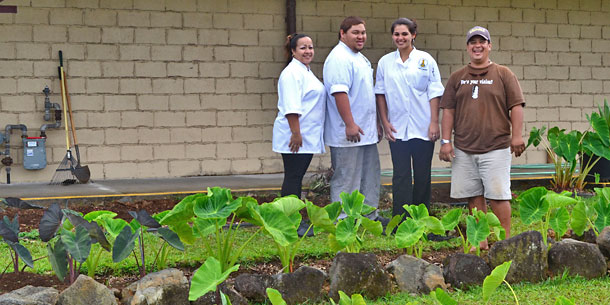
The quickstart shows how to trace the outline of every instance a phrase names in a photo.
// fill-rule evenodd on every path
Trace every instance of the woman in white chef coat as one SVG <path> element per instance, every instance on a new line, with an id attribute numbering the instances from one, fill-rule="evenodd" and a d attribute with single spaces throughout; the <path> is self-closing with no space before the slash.
<path id="1" fill-rule="evenodd" d="M 281 72 L 278 83 L 278 114 L 275 120 L 273 130 L 273 151 L 282 154 L 284 169 L 284 178 L 280 196 L 295 195 L 300 198 L 303 178 L 314 154 L 324 153 L 323 130 L 325 116 L 326 98 L 325 87 L 311 71 L 310 66 L 314 56 L 314 46 L 311 38 L 303 34 L 295 34 L 287 36 L 286 49 L 291 59 L 285 69 Z"/>
<path id="2" fill-rule="evenodd" d="M 435 141 L 439 139 L 440 134 L 439 123 L 439 102 L 444 90 L 437 64 L 431 55 L 415 48 L 414 43 L 417 33 L 417 23 L 407 18 L 399 18 L 391 26 L 392 38 L 397 50 L 382 57 L 378 63 L 375 90 L 377 105 L 385 136 L 389 142 L 393 166 L 392 190 L 393 194 L 393 215 L 399 215 L 406 211 L 401 207 L 406 204 L 424 204 L 429 208 L 431 185 L 431 164 Z M 412 168 L 414 183 L 412 185 Z"/>

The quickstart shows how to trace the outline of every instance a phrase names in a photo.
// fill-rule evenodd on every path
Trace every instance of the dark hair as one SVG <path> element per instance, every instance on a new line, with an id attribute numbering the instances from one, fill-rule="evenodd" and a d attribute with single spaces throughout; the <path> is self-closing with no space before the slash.
<path id="1" fill-rule="evenodd" d="M 289 64 L 292 59 L 292 53 L 291 51 L 296 49 L 298 41 L 298 40 L 302 38 L 307 37 L 312 38 L 306 34 L 302 34 L 294 33 L 287 36 L 286 39 L 284 46 L 286 55 L 286 58 Z"/>
<path id="2" fill-rule="evenodd" d="M 417 24 L 415 20 L 414 19 L 412 20 L 408 18 L 399 18 L 393 22 L 390 29 L 393 35 L 395 27 L 399 25 L 406 25 L 409 31 L 412 35 L 416 35 L 417 33 Z"/>
<path id="3" fill-rule="evenodd" d="M 348 17 L 347 17 L 341 22 L 340 26 L 339 37 L 340 40 L 341 36 L 341 31 L 343 31 L 343 33 L 347 33 L 347 32 L 351 27 L 355 25 L 362 24 L 366 25 L 365 21 L 360 17 L 356 16 L 350 16 Z"/>

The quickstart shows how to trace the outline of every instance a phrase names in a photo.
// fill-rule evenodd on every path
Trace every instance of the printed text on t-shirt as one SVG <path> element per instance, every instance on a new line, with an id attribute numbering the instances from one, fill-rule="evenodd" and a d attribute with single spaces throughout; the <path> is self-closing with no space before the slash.
<path id="1" fill-rule="evenodd" d="M 489 85 L 493 84 L 493 80 L 485 79 L 478 80 L 474 80 L 470 79 L 472 80 L 460 80 L 460 84 L 463 85 L 469 85 L 467 84 L 476 85 L 480 84 L 483 85 Z"/>

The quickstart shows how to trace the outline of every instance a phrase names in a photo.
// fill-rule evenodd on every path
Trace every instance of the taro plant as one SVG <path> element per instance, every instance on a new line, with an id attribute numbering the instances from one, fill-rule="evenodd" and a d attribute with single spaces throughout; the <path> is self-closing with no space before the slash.
<path id="1" fill-rule="evenodd" d="M 492 232 L 498 240 L 502 240 L 506 238 L 506 233 L 499 220 L 493 212 L 488 212 L 486 213 L 480 210 L 474 209 L 472 211 L 472 215 L 468 215 L 466 219 L 467 227 L 466 233 L 467 243 L 472 249 L 473 246 L 476 250 L 476 255 L 480 257 L 480 243 L 486 240 Z M 464 249 L 464 250 L 466 254 L 466 249 Z"/>
<path id="2" fill-rule="evenodd" d="M 548 246 L 547 234 L 550 227 L 555 233 L 556 239 L 560 239 L 567 231 L 570 220 L 570 215 L 567 207 L 575 205 L 578 200 L 574 198 L 570 197 L 571 193 L 566 191 L 558 194 L 543 187 L 535 187 L 527 190 L 518 197 L 520 217 L 524 224 L 529 225 L 539 223 L 539 228 L 545 243 Z"/>
<path id="3" fill-rule="evenodd" d="M 0 221 L 0 236 L 2 239 L 10 248 L 9 252 L 10 254 L 14 272 L 19 272 L 19 258 L 25 263 L 24 269 L 26 265 L 34 269 L 34 262 L 31 255 L 30 251 L 25 247 L 19 243 L 19 225 L 18 216 L 16 215 L 12 221 L 5 215 Z M 9 264 L 2 273 L 3 273 L 9 268 L 11 264 Z"/>
<path id="4" fill-rule="evenodd" d="M 180 251 L 184 251 L 184 246 L 177 234 L 167 227 L 164 227 L 144 210 L 128 212 L 134 218 L 128 226 L 124 226 L 116 238 L 114 244 L 112 251 L 113 262 L 117 263 L 127 258 L 129 254 L 133 254 L 140 273 L 141 278 L 145 276 L 146 272 L 144 233 L 147 232 L 157 235 L 163 241 L 158 250 L 152 265 L 156 265 L 155 264 L 166 244 Z M 137 238 L 140 257 L 140 261 L 138 261 L 138 257 L 135 250 L 135 242 Z"/>
<path id="5" fill-rule="evenodd" d="M 604 188 L 596 188 L 594 189 L 597 195 L 597 201 L 593 203 L 592 207 L 588 206 L 584 201 L 579 201 L 574 207 L 572 212 L 571 225 L 572 229 L 576 235 L 581 235 L 588 229 L 592 228 L 596 236 L 607 226 L 610 226 L 610 190 L 609 186 Z"/>
<path id="6" fill-rule="evenodd" d="M 610 108 L 608 105 L 607 100 L 604 100 L 604 107 L 598 106 L 598 112 L 593 112 L 591 116 L 587 115 L 587 119 L 590 123 L 593 130 L 594 131 L 589 133 L 588 141 L 583 144 L 592 154 L 610 160 Z"/>
<path id="7" fill-rule="evenodd" d="M 445 234 L 445 229 L 440 220 L 433 216 L 430 216 L 427 208 L 423 203 L 418 206 L 414 205 L 404 205 L 403 208 L 411 215 L 405 219 L 398 227 L 396 231 L 395 238 L 397 246 L 402 248 L 406 248 L 409 255 L 414 255 L 421 259 L 424 246 L 424 240 L 427 241 L 427 233 L 441 234 Z"/>
<path id="8" fill-rule="evenodd" d="M 84 219 L 90 222 L 94 222 L 104 229 L 104 230 L 107 235 L 106 237 L 110 237 L 110 244 L 114 241 L 120 232 L 128 224 L 124 219 L 115 218 L 117 214 L 110 211 L 100 210 L 98 211 L 93 211 L 83 216 Z M 95 251 L 92 246 L 93 253 L 88 256 L 85 262 L 87 269 L 88 276 L 93 278 L 95 276 L 95 272 L 99 264 L 100 259 L 104 249 L 103 247 L 98 247 Z"/>
<path id="9" fill-rule="evenodd" d="M 239 265 L 234 265 L 226 270 L 222 270 L 222 263 L 213 257 L 208 257 L 202 266 L 195 271 L 191 280 L 191 284 L 189 290 L 189 295 L 188 297 L 189 301 L 195 301 L 200 297 L 209 292 L 217 291 L 217 297 L 222 300 L 223 305 L 229 299 L 216 287 L 226 280 L 231 273 L 239 269 Z"/>
<path id="10" fill-rule="evenodd" d="M 216 258 L 221 264 L 223 272 L 232 268 L 246 246 L 264 228 L 259 228 L 239 248 L 235 243 L 235 231 L 240 228 L 242 221 L 254 222 L 247 207 L 248 203 L 256 203 L 255 199 L 248 197 L 233 198 L 229 189 L 215 187 L 208 189 L 207 194 L 194 194 L 186 197 L 161 219 L 160 223 L 175 229 L 181 240 L 190 244 L 201 238 L 208 256 Z"/>

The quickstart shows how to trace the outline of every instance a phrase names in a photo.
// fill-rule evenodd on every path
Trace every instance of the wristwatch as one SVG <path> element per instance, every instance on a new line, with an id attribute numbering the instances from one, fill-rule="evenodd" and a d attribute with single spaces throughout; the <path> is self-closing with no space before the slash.
<path id="1" fill-rule="evenodd" d="M 443 144 L 450 144 L 451 142 L 451 140 L 447 139 L 441 139 L 440 143 Z"/>

